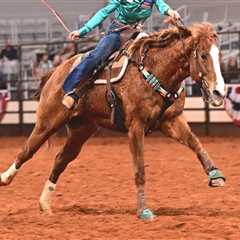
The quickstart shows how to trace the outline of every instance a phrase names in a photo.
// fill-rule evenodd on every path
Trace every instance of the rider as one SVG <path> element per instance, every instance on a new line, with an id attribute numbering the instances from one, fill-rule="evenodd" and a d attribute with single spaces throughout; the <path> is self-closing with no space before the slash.
<path id="1" fill-rule="evenodd" d="M 130 25 L 145 21 L 152 13 L 153 6 L 155 5 L 162 15 L 167 15 L 176 19 L 180 19 L 180 14 L 176 11 L 172 10 L 164 0 L 109 0 L 108 4 L 94 15 L 80 30 L 73 31 L 69 35 L 69 40 L 75 40 L 84 36 L 100 24 L 113 12 L 115 12 L 115 18 L 111 24 L 108 31 L 100 41 L 92 52 L 72 71 L 66 79 L 63 87 L 65 94 L 62 102 L 65 107 L 71 110 L 79 98 L 74 89 L 85 79 L 88 79 L 96 68 L 105 62 L 111 54 L 120 49 L 120 39 L 121 31 L 120 29 L 127 25 Z"/>

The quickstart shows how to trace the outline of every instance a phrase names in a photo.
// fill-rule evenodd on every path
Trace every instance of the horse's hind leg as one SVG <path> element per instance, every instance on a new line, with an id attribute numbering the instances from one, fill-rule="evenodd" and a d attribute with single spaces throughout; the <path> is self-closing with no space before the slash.
<path id="1" fill-rule="evenodd" d="M 144 189 L 145 181 L 144 150 L 144 129 L 141 123 L 137 121 L 133 121 L 129 129 L 128 136 L 129 136 L 130 150 L 132 154 L 134 167 L 135 178 L 135 182 L 137 189 L 137 214 L 139 218 L 144 219 L 151 219 L 154 217 L 151 211 L 145 208 L 145 196 Z"/>
<path id="2" fill-rule="evenodd" d="M 50 132 L 47 128 L 43 127 L 36 126 L 33 131 L 31 135 L 24 146 L 22 150 L 18 155 L 15 161 L 9 168 L 9 169 L 0 175 L 0 186 L 2 186 L 10 184 L 13 179 L 22 165 L 24 163 L 31 158 L 32 158 L 33 155 L 40 147 L 46 140 L 50 134 Z"/>
<path id="3" fill-rule="evenodd" d="M 48 181 L 46 182 L 40 198 L 40 209 L 45 212 L 51 213 L 51 203 L 59 176 L 60 176 L 70 162 L 75 159 L 81 150 L 81 148 L 83 145 L 96 130 L 95 124 L 87 123 L 81 123 L 81 127 L 80 125 L 74 126 L 73 122 L 68 125 L 68 136 L 67 140 L 65 144 L 61 150 L 57 155 L 55 161 L 51 174 Z"/>
<path id="4" fill-rule="evenodd" d="M 199 140 L 196 136 L 191 130 L 183 114 L 182 114 L 172 119 L 167 119 L 162 123 L 160 127 L 162 132 L 167 136 L 168 136 L 189 147 L 191 150 L 195 152 L 204 170 L 208 176 L 209 178 L 209 186 L 218 187 L 224 186 L 224 183 L 225 179 L 222 173 L 217 168 L 210 157 L 206 150 L 203 147 Z"/>
<path id="5" fill-rule="evenodd" d="M 30 159 L 32 158 L 32 157 L 38 150 L 45 141 L 63 125 L 67 119 L 67 115 L 63 111 L 59 111 L 55 113 L 57 114 L 50 114 L 55 112 L 53 111 L 51 112 L 50 108 L 51 107 L 50 105 L 47 111 L 38 112 L 37 121 L 35 126 L 30 136 L 24 146 L 22 150 L 17 156 L 16 160 L 15 161 L 9 168 L 9 169 L 0 175 L 0 186 L 4 186 L 10 184 L 13 179 L 16 175 L 21 166 Z"/>

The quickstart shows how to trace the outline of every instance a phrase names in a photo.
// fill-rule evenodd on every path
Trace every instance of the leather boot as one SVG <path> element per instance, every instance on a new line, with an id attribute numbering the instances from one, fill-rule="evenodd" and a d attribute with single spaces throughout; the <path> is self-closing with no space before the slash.
<path id="1" fill-rule="evenodd" d="M 79 99 L 79 97 L 76 93 L 75 90 L 73 91 L 68 93 L 64 95 L 62 102 L 62 103 L 66 108 L 70 110 L 74 108 L 74 107 L 77 103 Z"/>

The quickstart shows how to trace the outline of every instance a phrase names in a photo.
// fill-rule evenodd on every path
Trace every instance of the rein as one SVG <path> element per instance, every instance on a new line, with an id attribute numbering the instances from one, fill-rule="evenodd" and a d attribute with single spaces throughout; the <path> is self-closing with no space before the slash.
<path id="1" fill-rule="evenodd" d="M 183 35 L 181 31 L 179 33 L 181 43 L 182 41 L 183 53 L 185 58 L 188 63 L 188 59 L 187 52 L 185 44 Z M 182 28 L 187 29 L 187 28 L 182 19 L 177 20 L 181 23 L 179 25 L 178 21 L 176 24 L 178 28 Z"/>

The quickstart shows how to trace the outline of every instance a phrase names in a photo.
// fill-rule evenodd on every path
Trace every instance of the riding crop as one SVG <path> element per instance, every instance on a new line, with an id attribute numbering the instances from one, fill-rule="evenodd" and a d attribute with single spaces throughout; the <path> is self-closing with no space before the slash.
<path id="1" fill-rule="evenodd" d="M 64 29 L 69 33 L 72 31 L 67 26 L 64 21 L 60 14 L 45 0 L 41 0 L 41 1 L 51 12 L 57 19 Z"/>

